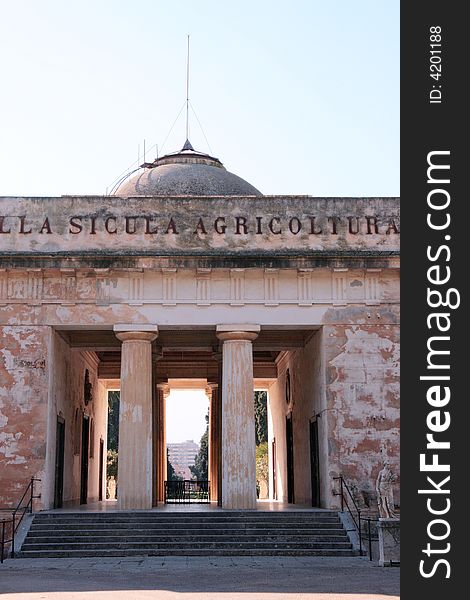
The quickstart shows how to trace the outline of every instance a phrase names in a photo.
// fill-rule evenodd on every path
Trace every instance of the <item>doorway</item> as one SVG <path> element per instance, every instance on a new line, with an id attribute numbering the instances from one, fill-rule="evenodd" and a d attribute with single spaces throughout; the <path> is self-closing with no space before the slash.
<path id="1" fill-rule="evenodd" d="M 287 493 L 288 503 L 294 503 L 294 457 L 293 438 L 293 434 L 292 413 L 289 413 L 286 417 L 286 436 L 287 480 Z"/>
<path id="2" fill-rule="evenodd" d="M 64 469 L 65 439 L 65 420 L 59 416 L 57 417 L 56 434 L 56 447 L 55 470 L 54 502 L 54 508 L 62 508 L 63 504 Z"/>
<path id="3" fill-rule="evenodd" d="M 318 422 L 316 419 L 310 422 L 310 454 L 311 476 L 312 507 L 320 507 L 320 489 L 319 466 L 319 453 L 318 430 Z"/>
<path id="4" fill-rule="evenodd" d="M 89 419 L 88 415 L 83 415 L 82 423 L 81 458 L 81 474 L 80 497 L 80 504 L 87 504 L 88 488 L 89 447 Z"/>

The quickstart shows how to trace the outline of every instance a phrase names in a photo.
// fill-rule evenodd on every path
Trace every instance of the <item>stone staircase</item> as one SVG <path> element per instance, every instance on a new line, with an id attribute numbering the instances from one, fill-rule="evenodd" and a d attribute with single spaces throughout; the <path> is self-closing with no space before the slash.
<path id="1" fill-rule="evenodd" d="M 298 556 L 350 556 L 357 555 L 340 520 L 338 513 L 333 511 L 287 511 L 283 512 L 247 511 L 215 511 L 167 512 L 151 511 L 100 513 L 40 513 L 36 514 L 21 549 L 17 554 L 18 558 L 118 556 L 237 556 L 285 555 Z"/>

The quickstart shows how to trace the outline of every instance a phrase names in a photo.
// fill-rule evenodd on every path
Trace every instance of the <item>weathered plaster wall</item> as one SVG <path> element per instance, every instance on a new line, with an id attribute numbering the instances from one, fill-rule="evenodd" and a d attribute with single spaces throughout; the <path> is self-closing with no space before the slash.
<path id="1" fill-rule="evenodd" d="M 399 329 L 398 324 L 381 325 L 377 324 L 344 324 L 324 327 L 324 349 L 327 385 L 326 389 L 328 420 L 328 432 L 330 459 L 330 478 L 342 474 L 353 489 L 360 506 L 376 509 L 375 481 L 384 457 L 388 458 L 393 472 L 399 475 Z M 395 502 L 399 503 L 399 483 L 395 487 Z"/>
<path id="2" fill-rule="evenodd" d="M 44 478 L 44 472 L 46 448 L 47 410 L 51 363 L 50 358 L 51 328 L 46 326 L 0 326 L 0 480 L 0 506 L 10 506 L 18 503 L 31 477 Z"/>
<path id="3" fill-rule="evenodd" d="M 339 507 L 338 484 L 333 478 L 342 475 L 352 489 L 360 506 L 376 511 L 375 480 L 385 457 L 389 460 L 394 473 L 399 475 L 399 330 L 398 324 L 376 325 L 352 324 L 324 325 L 302 350 L 287 353 L 278 364 L 279 379 L 269 388 L 269 408 L 270 450 L 272 438 L 276 438 L 277 460 L 277 487 L 279 500 L 287 501 L 285 422 L 286 415 L 292 408 L 294 444 L 294 479 L 295 503 L 311 504 L 311 493 L 309 422 L 315 416 L 318 422 L 320 466 L 320 504 L 325 507 Z M 286 369 L 290 370 L 292 406 L 287 406 L 285 399 Z M 399 484 L 395 485 L 395 502 L 399 504 Z M 270 456 L 270 474 L 272 471 L 272 456 Z"/>
<path id="4" fill-rule="evenodd" d="M 90 441 L 88 487 L 88 500 L 98 499 L 99 461 L 99 441 L 100 437 L 104 440 L 106 457 L 107 417 L 107 393 L 104 385 L 97 380 L 97 361 L 92 354 L 70 349 L 66 342 L 54 332 L 51 347 L 51 373 L 50 400 L 48 408 L 47 464 L 43 497 L 44 506 L 48 508 L 53 507 L 54 489 L 57 416 L 65 419 L 64 504 L 78 504 L 80 495 L 81 426 L 83 413 L 90 417 Z M 90 381 L 93 387 L 93 400 L 86 407 L 84 403 L 84 385 L 85 369 L 89 369 Z"/>

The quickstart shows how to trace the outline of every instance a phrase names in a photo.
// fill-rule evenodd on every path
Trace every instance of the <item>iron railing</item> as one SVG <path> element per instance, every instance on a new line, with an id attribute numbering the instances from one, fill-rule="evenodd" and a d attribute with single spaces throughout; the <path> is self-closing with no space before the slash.
<path id="1" fill-rule="evenodd" d="M 202 503 L 210 503 L 210 482 L 206 480 L 201 480 L 197 481 L 191 480 L 172 480 L 170 481 L 165 481 L 165 496 L 164 498 L 165 504 L 170 504 L 175 503 L 179 504 Z"/>
<path id="2" fill-rule="evenodd" d="M 361 510 L 358 506 L 349 487 L 343 477 L 339 476 L 334 478 L 334 480 L 339 480 L 340 484 L 340 492 L 336 492 L 336 495 L 341 495 L 341 511 L 344 512 L 345 506 L 350 515 L 359 539 L 359 549 L 361 556 L 363 553 L 363 538 L 367 539 L 369 560 L 373 560 L 372 542 L 377 540 L 378 538 L 372 534 L 371 523 L 378 523 L 378 519 L 374 519 L 369 516 L 364 519 L 362 515 Z M 365 533 L 363 530 L 363 525 L 367 524 Z"/>
<path id="3" fill-rule="evenodd" d="M 32 477 L 17 506 L 13 510 L 10 508 L 1 508 L 0 512 L 11 511 L 11 518 L 0 520 L 1 531 L 0 546 L 0 563 L 3 563 L 6 553 L 7 544 L 11 544 L 10 554 L 13 559 L 15 555 L 15 535 L 26 513 L 33 513 L 33 500 L 41 497 L 34 494 L 34 483 L 42 480 Z M 24 503 L 27 498 L 26 505 Z"/>

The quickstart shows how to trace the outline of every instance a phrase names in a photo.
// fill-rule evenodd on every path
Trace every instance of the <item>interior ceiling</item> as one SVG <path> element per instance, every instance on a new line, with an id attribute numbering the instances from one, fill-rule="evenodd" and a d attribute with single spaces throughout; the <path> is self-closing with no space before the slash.
<path id="1" fill-rule="evenodd" d="M 166 355 L 171 353 L 192 352 L 208 352 L 213 353 L 221 350 L 221 342 L 216 336 L 215 330 L 161 330 L 154 344 L 157 353 Z M 309 338 L 313 335 L 314 330 L 297 329 L 291 330 L 280 329 L 276 330 L 262 330 L 253 344 L 254 353 L 267 352 L 277 352 L 287 350 L 292 350 L 304 347 Z M 63 330 L 58 332 L 67 342 L 72 347 L 99 353 L 114 352 L 120 353 L 121 343 L 116 337 L 112 330 Z"/>
<path id="2" fill-rule="evenodd" d="M 217 338 L 215 329 L 196 329 L 191 330 L 161 330 L 153 345 L 153 350 L 157 363 L 158 380 L 164 381 L 170 377 L 183 378 L 201 377 L 216 381 L 218 372 L 222 347 L 222 342 Z M 109 379 L 119 378 L 121 358 L 121 344 L 112 330 L 63 330 L 58 332 L 72 348 L 95 353 L 99 361 L 98 371 L 100 378 Z M 295 329 L 291 330 L 280 329 L 276 330 L 262 330 L 253 344 L 253 358 L 256 377 L 276 377 L 276 360 L 280 352 L 303 348 L 315 330 Z"/>

